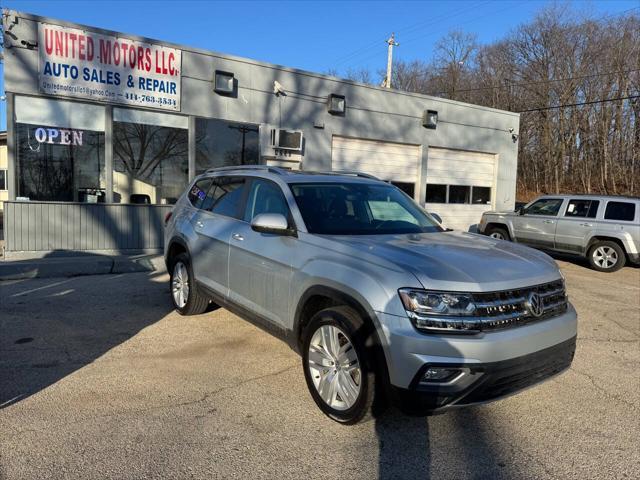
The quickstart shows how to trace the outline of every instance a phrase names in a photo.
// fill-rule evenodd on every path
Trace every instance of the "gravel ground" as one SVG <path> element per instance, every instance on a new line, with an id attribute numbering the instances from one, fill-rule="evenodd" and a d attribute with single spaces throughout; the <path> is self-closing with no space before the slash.
<path id="1" fill-rule="evenodd" d="M 600 274 L 575 263 L 559 261 L 567 278 L 569 294 L 580 315 L 577 355 L 570 371 L 542 385 L 502 401 L 429 418 L 410 418 L 392 410 L 375 421 L 351 427 L 340 426 L 322 415 L 307 392 L 299 359 L 285 344 L 222 309 L 192 318 L 181 317 L 171 311 L 165 272 L 52 279 L 38 279 L 0 283 L 0 479 L 93 478 L 135 479 L 146 478 L 438 478 L 536 478 L 636 478 L 640 469 L 640 348 L 640 269 L 628 267 L 614 274 Z"/>

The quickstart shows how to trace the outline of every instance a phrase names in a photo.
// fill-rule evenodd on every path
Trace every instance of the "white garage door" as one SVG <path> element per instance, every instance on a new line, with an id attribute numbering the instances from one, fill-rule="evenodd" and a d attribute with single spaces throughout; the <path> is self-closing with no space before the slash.
<path id="1" fill-rule="evenodd" d="M 332 142 L 332 170 L 354 170 L 369 173 L 381 179 L 398 183 L 406 183 L 414 185 L 418 182 L 421 160 L 421 146 L 370 140 L 334 136 Z"/>
<path id="2" fill-rule="evenodd" d="M 427 187 L 426 207 L 428 211 L 437 213 L 442 217 L 444 226 L 455 229 L 467 231 L 470 227 L 479 223 L 482 213 L 493 208 L 495 196 L 496 160 L 496 155 L 492 154 L 436 148 L 429 148 L 428 152 L 426 177 Z"/>

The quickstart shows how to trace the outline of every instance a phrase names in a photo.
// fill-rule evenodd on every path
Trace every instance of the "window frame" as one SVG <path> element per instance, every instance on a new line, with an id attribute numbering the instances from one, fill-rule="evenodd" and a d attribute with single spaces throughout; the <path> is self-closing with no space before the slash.
<path id="1" fill-rule="evenodd" d="M 1 171 L 3 175 L 3 184 L 4 185 L 0 184 L 0 191 L 8 191 L 8 169 L 0 169 L 0 173 Z"/>
<path id="2" fill-rule="evenodd" d="M 452 184 L 447 186 L 447 203 L 451 205 L 472 205 L 471 201 L 472 199 L 472 185 L 466 185 Z M 463 202 L 451 202 L 451 193 L 450 191 L 451 187 L 465 188 L 468 189 L 467 201 Z"/>
<path id="3" fill-rule="evenodd" d="M 449 192 L 449 186 L 448 184 L 436 183 L 429 183 L 427 182 L 425 190 L 425 203 L 429 203 L 441 205 L 446 204 L 448 204 Z M 428 201 L 427 198 L 428 191 L 429 185 L 440 186 L 444 186 L 445 191 L 445 195 L 444 202 L 436 202 Z"/>
<path id="4" fill-rule="evenodd" d="M 581 219 L 596 219 L 600 205 L 600 201 L 595 199 L 587 198 L 569 198 L 565 207 L 564 210 L 563 218 L 572 219 L 570 218 Z M 585 216 L 569 215 L 568 214 L 569 207 L 573 202 L 589 202 L 589 204 Z M 594 216 L 588 216 L 592 209 L 595 201 L 596 209 Z"/>
<path id="5" fill-rule="evenodd" d="M 245 223 L 243 214 L 245 209 L 248 191 L 247 186 L 250 182 L 250 177 L 239 175 L 222 175 L 213 177 L 213 182 L 210 189 L 214 187 L 217 189 L 219 186 L 219 182 L 223 179 L 237 179 L 242 181 L 242 185 L 240 188 L 242 190 L 238 204 L 236 207 L 235 215 L 228 215 L 213 211 L 214 207 L 217 205 L 218 201 L 214 202 L 208 210 L 205 210 L 212 214 L 231 219 L 241 221 Z"/>

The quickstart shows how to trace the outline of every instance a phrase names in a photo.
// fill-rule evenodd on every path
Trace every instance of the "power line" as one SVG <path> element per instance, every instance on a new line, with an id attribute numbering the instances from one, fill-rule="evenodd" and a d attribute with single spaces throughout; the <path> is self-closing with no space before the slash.
<path id="1" fill-rule="evenodd" d="M 594 74 L 556 79 L 551 79 L 527 82 L 513 83 L 507 83 L 503 85 L 497 85 L 485 87 L 479 87 L 466 89 L 456 90 L 456 93 L 461 93 L 479 91 L 487 90 L 506 89 L 513 87 L 517 87 L 542 84 L 560 82 L 592 78 L 603 76 L 609 76 L 618 74 L 622 74 L 622 75 L 640 71 L 640 69 L 633 69 L 626 71 L 617 71 Z M 436 95 L 445 94 L 449 92 L 438 92 Z"/>
<path id="2" fill-rule="evenodd" d="M 491 2 L 485 1 L 472 5 L 472 6 L 459 9 L 451 13 L 445 13 L 425 21 L 420 22 L 395 30 L 403 34 L 412 33 L 421 28 L 427 27 L 439 24 L 442 20 L 455 17 L 459 15 L 467 12 L 471 9 L 474 10 Z M 370 50 L 377 49 L 381 42 L 378 40 L 338 58 L 334 64 L 336 66 L 340 65 L 353 60 Z M 366 59 L 371 58 L 378 53 L 365 57 Z"/>
<path id="3" fill-rule="evenodd" d="M 623 100 L 627 100 L 631 99 L 640 98 L 640 95 L 634 95 L 630 96 L 606 99 L 592 101 L 570 104 L 552 106 L 521 110 L 517 113 L 525 113 L 529 112 L 542 111 L 554 109 L 567 108 L 579 106 L 595 104 L 604 103 Z"/>

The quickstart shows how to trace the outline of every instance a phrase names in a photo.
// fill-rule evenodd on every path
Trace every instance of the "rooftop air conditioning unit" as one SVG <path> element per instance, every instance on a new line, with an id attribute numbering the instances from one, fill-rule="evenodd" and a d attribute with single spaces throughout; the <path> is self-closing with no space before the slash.
<path id="1" fill-rule="evenodd" d="M 271 142 L 273 147 L 277 149 L 296 151 L 301 151 L 303 144 L 303 132 L 299 131 L 282 129 L 273 129 L 271 132 Z"/>

